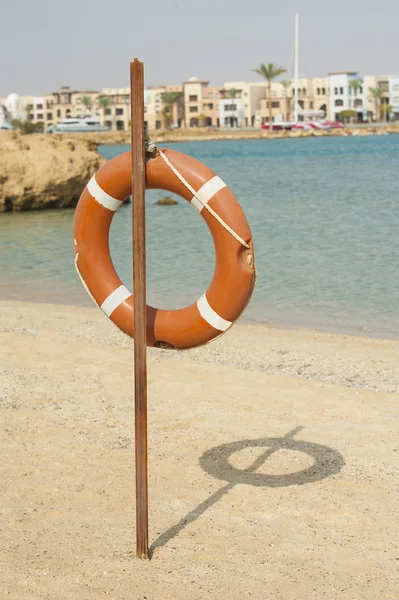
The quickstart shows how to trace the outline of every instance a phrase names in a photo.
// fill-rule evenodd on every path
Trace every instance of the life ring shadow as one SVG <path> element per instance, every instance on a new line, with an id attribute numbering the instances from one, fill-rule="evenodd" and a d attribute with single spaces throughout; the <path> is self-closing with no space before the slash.
<path id="1" fill-rule="evenodd" d="M 238 484 L 275 488 L 296 485 L 302 485 L 320 480 L 338 473 L 345 464 L 343 456 L 336 450 L 324 445 L 293 439 L 293 436 L 304 428 L 300 426 L 287 433 L 284 437 L 276 438 L 263 438 L 252 440 L 243 440 L 221 445 L 207 450 L 199 460 L 200 466 L 210 475 L 227 483 L 215 492 L 173 526 L 158 537 L 150 547 L 150 556 L 152 557 L 156 549 L 165 545 L 189 524 L 195 521 L 207 510 L 226 495 Z M 275 475 L 267 475 L 255 472 L 273 453 L 282 449 L 287 449 L 302 452 L 311 456 L 314 460 L 313 465 L 303 470 L 287 474 Z M 235 453 L 250 447 L 267 447 L 266 451 L 261 454 L 248 469 L 243 470 L 237 469 L 230 464 L 229 458 Z"/>
<path id="2" fill-rule="evenodd" d="M 327 446 L 292 438 L 303 427 L 299 427 L 280 438 L 272 438 L 268 437 L 257 439 L 247 439 L 217 446 L 206 451 L 199 460 L 202 469 L 215 478 L 222 480 L 234 485 L 243 484 L 259 487 L 282 487 L 308 484 L 329 477 L 339 472 L 345 464 L 343 456 L 336 450 Z M 291 450 L 304 453 L 311 457 L 314 461 L 312 465 L 302 470 L 286 474 L 263 474 L 256 471 L 267 459 L 270 455 L 282 449 Z M 229 461 L 230 457 L 234 454 L 248 448 L 257 448 L 267 447 L 266 451 L 262 453 L 248 469 L 243 470 L 235 468 Z"/>

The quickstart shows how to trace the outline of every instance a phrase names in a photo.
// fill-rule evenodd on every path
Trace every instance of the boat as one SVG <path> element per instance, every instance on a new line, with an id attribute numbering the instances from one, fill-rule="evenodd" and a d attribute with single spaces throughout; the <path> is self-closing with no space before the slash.
<path id="1" fill-rule="evenodd" d="M 74 132 L 72 133 L 91 131 L 110 131 L 109 127 L 101 125 L 100 119 L 96 117 L 76 118 L 71 117 L 61 120 L 57 124 L 48 126 L 46 129 L 46 133 L 63 133 Z"/>

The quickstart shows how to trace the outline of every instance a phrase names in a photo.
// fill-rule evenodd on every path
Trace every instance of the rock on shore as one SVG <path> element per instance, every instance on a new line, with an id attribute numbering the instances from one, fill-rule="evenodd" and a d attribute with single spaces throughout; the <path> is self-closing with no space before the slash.
<path id="1" fill-rule="evenodd" d="M 75 206 L 85 185 L 96 171 L 106 160 L 98 154 L 96 143 L 80 136 L 45 135 L 22 135 L 16 132 L 0 132 L 0 212 L 17 211 Z"/>

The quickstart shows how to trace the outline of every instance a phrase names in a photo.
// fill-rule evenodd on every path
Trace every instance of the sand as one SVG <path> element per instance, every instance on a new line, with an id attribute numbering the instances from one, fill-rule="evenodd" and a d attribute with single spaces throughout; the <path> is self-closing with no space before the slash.
<path id="1" fill-rule="evenodd" d="M 226 335 L 207 347 L 183 353 L 149 349 L 148 360 L 150 501 L 150 541 L 154 548 L 151 562 L 135 559 L 132 345 L 98 310 L 2 301 L 0 324 L 1 513 L 0 598 L 10 600 L 90 600 L 271 599 L 386 600 L 399 598 L 397 461 L 398 457 L 399 342 L 306 331 L 293 331 L 237 324 Z"/>

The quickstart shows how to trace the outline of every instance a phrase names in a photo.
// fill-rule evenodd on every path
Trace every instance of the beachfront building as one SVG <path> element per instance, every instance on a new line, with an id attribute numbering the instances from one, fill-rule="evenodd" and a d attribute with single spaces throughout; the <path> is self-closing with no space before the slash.
<path id="1" fill-rule="evenodd" d="M 228 127 L 242 127 L 243 123 L 243 106 L 242 91 L 235 88 L 231 88 L 227 90 L 223 88 L 219 90 L 220 97 L 219 102 L 219 124 L 221 128 Z"/>
<path id="2" fill-rule="evenodd" d="M 127 131 L 130 126 L 130 88 L 105 88 L 99 95 L 98 104 L 102 105 L 99 112 L 101 123 L 116 131 Z M 149 86 L 144 92 L 144 100 L 145 122 L 148 126 L 149 130 L 156 130 L 164 128 L 166 124 L 165 113 L 165 104 L 163 97 L 164 92 L 171 92 L 183 95 L 183 85 L 162 85 L 160 86 Z M 173 103 L 172 110 L 172 121 L 176 126 L 180 126 L 183 120 L 184 114 L 184 107 L 182 102 L 178 99 Z M 101 100 L 106 99 L 105 103 Z"/>
<path id="3" fill-rule="evenodd" d="M 367 91 L 364 82 L 364 78 L 360 76 L 357 71 L 337 71 L 329 74 L 330 84 L 330 117 L 334 120 L 342 120 L 345 114 L 348 115 L 354 112 L 355 117 L 346 117 L 359 121 L 366 121 L 367 117 L 368 109 L 366 100 L 367 96 Z M 350 83 L 355 80 L 359 81 L 361 85 L 359 90 L 355 91 Z"/>
<path id="4" fill-rule="evenodd" d="M 20 96 L 16 93 L 12 93 L 2 100 L 2 104 L 9 120 L 16 119 L 22 121 L 43 122 L 44 118 L 43 110 L 44 100 L 42 97 L 28 96 Z"/>
<path id="5" fill-rule="evenodd" d="M 184 82 L 183 86 L 184 108 L 184 125 L 189 128 L 201 126 L 215 127 L 219 127 L 220 123 L 219 104 L 220 96 L 220 92 L 218 87 L 209 86 L 209 82 L 200 80 L 196 77 L 190 77 L 188 81 Z"/>
<path id="6" fill-rule="evenodd" d="M 55 124 L 61 120 L 72 117 L 78 117 L 93 116 L 97 114 L 98 108 L 96 104 L 99 92 L 91 90 L 78 90 L 62 85 L 59 89 L 43 96 L 42 111 L 43 121 L 45 125 L 50 125 Z"/>
<path id="7" fill-rule="evenodd" d="M 259 108 L 255 111 L 256 117 L 254 122 L 263 125 L 269 123 L 270 103 L 273 122 L 289 122 L 294 120 L 295 116 L 295 82 L 291 81 L 289 86 L 285 87 L 281 82 L 272 82 L 271 87 L 271 99 L 268 95 L 267 87 L 264 92 L 264 96 L 259 101 Z M 301 78 L 298 81 L 298 97 L 297 112 L 299 121 L 324 118 L 328 116 L 328 90 L 327 79 L 317 78 L 319 79 Z"/>
<path id="8" fill-rule="evenodd" d="M 236 89 L 241 91 L 243 127 L 260 127 L 260 118 L 256 111 L 259 109 L 261 98 L 265 98 L 267 87 L 265 81 L 254 82 L 236 81 L 231 81 L 223 83 L 223 89 L 227 90 Z"/>
<path id="9" fill-rule="evenodd" d="M 388 78 L 388 86 L 389 100 L 389 104 L 391 108 L 391 112 L 390 116 L 393 121 L 399 121 L 399 75 L 390 75 Z"/>
<path id="10" fill-rule="evenodd" d="M 309 106 L 309 110 L 314 110 L 316 115 L 322 118 L 331 118 L 330 113 L 330 105 L 329 101 L 330 93 L 330 81 L 329 77 L 318 77 L 310 79 L 308 86 L 310 91 Z"/>
<path id="11" fill-rule="evenodd" d="M 129 129 L 130 117 L 130 88 L 127 87 L 123 88 L 105 88 L 98 96 L 97 100 L 98 114 L 101 124 L 106 126 L 115 131 L 123 131 Z M 103 99 L 106 99 L 103 105 Z"/>
<path id="12" fill-rule="evenodd" d="M 364 77 L 364 84 L 365 100 L 367 108 L 367 116 L 369 121 L 379 122 L 384 120 L 388 121 L 390 117 L 389 112 L 390 99 L 389 76 L 387 75 L 370 75 Z M 372 92 L 373 89 L 381 89 L 381 97 L 375 97 Z"/>

